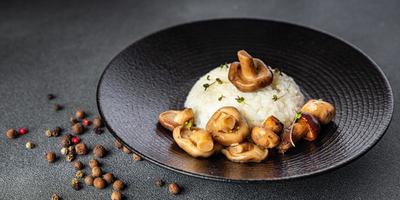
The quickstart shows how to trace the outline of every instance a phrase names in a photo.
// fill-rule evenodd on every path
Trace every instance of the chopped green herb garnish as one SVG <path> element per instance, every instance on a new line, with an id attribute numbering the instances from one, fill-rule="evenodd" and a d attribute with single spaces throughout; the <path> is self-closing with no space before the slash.
<path id="1" fill-rule="evenodd" d="M 192 120 L 185 122 L 184 125 L 185 128 L 191 130 L 191 129 L 193 126 L 193 120 Z"/>
<path id="2" fill-rule="evenodd" d="M 205 92 L 209 86 L 211 85 L 207 83 L 205 84 L 203 84 L 204 90 Z"/>
<path id="3" fill-rule="evenodd" d="M 210 80 L 210 75 L 207 75 L 206 79 L 209 80 Z"/>
<path id="4" fill-rule="evenodd" d="M 226 96 L 222 95 L 218 98 L 218 101 L 220 101 Z"/>
<path id="5" fill-rule="evenodd" d="M 222 64 L 219 66 L 222 70 L 224 68 L 228 68 L 229 66 L 226 62 L 225 64 Z"/>
<path id="6" fill-rule="evenodd" d="M 272 96 L 272 100 L 277 101 L 278 100 L 278 96 L 275 94 Z"/>
<path id="7" fill-rule="evenodd" d="M 282 72 L 278 69 L 280 68 L 274 68 L 274 73 L 276 73 L 282 76 Z"/>
<path id="8" fill-rule="evenodd" d="M 303 113 L 300 112 L 296 112 L 295 117 L 295 121 L 301 118 L 301 114 Z"/>
<path id="9" fill-rule="evenodd" d="M 245 99 L 244 97 L 237 96 L 239 97 L 235 98 L 235 100 L 239 103 L 244 103 Z"/>
<path id="10" fill-rule="evenodd" d="M 220 84 L 224 83 L 223 82 L 221 79 L 217 78 L 216 77 L 216 81 Z"/>

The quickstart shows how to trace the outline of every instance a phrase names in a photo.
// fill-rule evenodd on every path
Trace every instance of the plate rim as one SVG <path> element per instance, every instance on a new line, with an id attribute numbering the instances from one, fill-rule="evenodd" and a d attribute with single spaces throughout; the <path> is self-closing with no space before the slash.
<path id="1" fill-rule="evenodd" d="M 237 18 L 219 18 L 200 20 L 191 21 L 166 27 L 139 38 L 117 53 L 106 66 L 101 74 L 96 87 L 96 102 L 98 111 L 106 126 L 110 133 L 125 146 L 145 159 L 163 168 L 182 174 L 202 179 L 225 182 L 241 183 L 260 182 L 269 182 L 290 180 L 313 177 L 321 175 L 343 167 L 358 159 L 364 155 L 376 145 L 384 136 L 388 129 L 393 117 L 394 107 L 394 97 L 391 85 L 387 77 L 384 72 L 374 60 L 358 47 L 342 38 L 315 27 L 284 21 L 274 19 L 252 18 L 246 18 L 241 17 Z M 191 24 L 203 23 L 219 21 L 225 21 L 228 20 L 255 21 L 278 23 L 290 26 L 294 26 L 323 34 L 347 45 L 357 51 L 368 60 L 379 73 L 379 74 L 383 79 L 388 90 L 388 112 L 385 118 L 382 122 L 383 127 L 385 127 L 374 141 L 359 153 L 328 167 L 311 172 L 296 175 L 266 179 L 234 179 L 206 174 L 195 173 L 187 171 L 167 165 L 144 155 L 133 148 L 122 140 L 113 130 L 108 124 L 106 119 L 103 114 L 99 99 L 100 87 L 104 79 L 103 79 L 106 72 L 109 68 L 111 63 L 121 55 L 125 51 L 140 41 L 164 31 Z"/>

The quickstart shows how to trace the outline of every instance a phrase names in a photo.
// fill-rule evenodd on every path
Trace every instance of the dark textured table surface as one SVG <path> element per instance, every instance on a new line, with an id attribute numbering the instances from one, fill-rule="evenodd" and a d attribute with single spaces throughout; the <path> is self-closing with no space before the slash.
<path id="1" fill-rule="evenodd" d="M 0 133 L 0 199 L 50 199 L 51 193 L 56 192 L 65 199 L 110 199 L 111 187 L 100 191 L 90 187 L 85 187 L 79 191 L 75 191 L 68 185 L 75 171 L 70 164 L 62 160 L 50 165 L 43 159 L 44 152 L 50 150 L 59 152 L 59 138 L 46 138 L 43 130 L 59 125 L 68 128 L 68 119 L 76 108 L 84 108 L 94 117 L 97 113 L 95 97 L 97 82 L 101 73 L 109 61 L 120 51 L 134 41 L 160 29 L 186 22 L 205 19 L 235 17 L 245 17 L 273 19 L 296 23 L 323 30 L 338 36 L 354 44 L 373 58 L 386 74 L 392 86 L 395 97 L 395 110 L 391 124 L 382 140 L 363 157 L 344 167 L 320 176 L 289 181 L 257 184 L 238 184 L 209 181 L 178 174 L 159 167 L 146 161 L 134 162 L 131 157 L 118 152 L 113 146 L 113 138 L 108 132 L 101 135 L 95 135 L 89 132 L 81 137 L 91 147 L 95 144 L 102 144 L 111 151 L 102 161 L 105 171 L 110 171 L 125 181 L 129 185 L 122 193 L 129 199 L 231 199 L 235 198 L 248 199 L 398 199 L 400 194 L 400 158 L 397 154 L 400 150 L 400 139 L 399 108 L 396 104 L 400 89 L 400 60 L 398 54 L 400 50 L 400 1 L 280 1 L 251 2 L 239 1 L 230 2 L 224 1 L 127 1 L 121 2 L 101 1 L 62 1 L 0 2 Z M 183 194 L 173 197 L 168 194 L 166 187 L 158 188 L 153 185 L 156 178 L 164 178 L 167 182 L 176 181 L 184 187 Z M 31 132 L 15 140 L 7 140 L 3 133 L 10 127 L 27 127 Z M 55 112 L 51 109 L 55 102 L 66 106 L 62 111 Z M 25 144 L 29 139 L 38 146 L 30 151 L 25 148 Z M 53 93 L 57 95 L 56 99 L 50 102 L 46 98 L 46 93 Z M 85 162 L 93 157 L 89 155 L 79 158 Z"/>

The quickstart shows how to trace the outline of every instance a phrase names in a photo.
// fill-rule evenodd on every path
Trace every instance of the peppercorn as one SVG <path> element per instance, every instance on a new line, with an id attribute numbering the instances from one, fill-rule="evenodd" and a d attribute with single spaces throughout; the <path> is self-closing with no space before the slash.
<path id="1" fill-rule="evenodd" d="M 92 186 L 94 181 L 94 178 L 93 177 L 89 175 L 90 176 L 86 176 L 84 180 L 85 184 L 89 186 Z"/>
<path id="2" fill-rule="evenodd" d="M 58 137 L 60 134 L 62 130 L 62 128 L 60 127 L 56 127 L 52 132 L 51 130 L 51 135 L 54 137 Z"/>
<path id="3" fill-rule="evenodd" d="M 63 109 L 63 106 L 59 104 L 54 104 L 53 109 L 55 110 L 53 111 L 58 111 Z"/>
<path id="4" fill-rule="evenodd" d="M 93 123 L 94 127 L 99 128 L 103 127 L 103 123 L 101 118 L 100 117 L 96 117 L 93 119 Z"/>
<path id="5" fill-rule="evenodd" d="M 55 193 L 54 192 L 51 196 L 51 200 L 60 200 L 60 197 Z"/>
<path id="6" fill-rule="evenodd" d="M 162 187 L 165 183 L 162 179 L 158 179 L 157 181 L 156 179 L 155 185 L 159 187 Z"/>
<path id="7" fill-rule="evenodd" d="M 120 191 L 113 191 L 111 196 L 111 200 L 121 200 L 122 199 L 122 195 Z"/>
<path id="8" fill-rule="evenodd" d="M 101 189 L 105 188 L 107 184 L 105 180 L 103 178 L 99 177 L 95 178 L 93 183 L 95 187 L 95 188 L 100 189 Z"/>
<path id="9" fill-rule="evenodd" d="M 131 154 L 133 152 L 125 146 L 123 146 L 122 151 L 127 154 Z"/>
<path id="10" fill-rule="evenodd" d="M 87 148 L 87 147 L 84 143 L 80 143 L 76 145 L 75 146 L 75 150 L 78 155 L 86 155 L 88 151 Z"/>
<path id="11" fill-rule="evenodd" d="M 78 121 L 76 118 L 72 117 L 70 117 L 69 121 L 71 125 L 73 125 L 79 122 Z"/>
<path id="12" fill-rule="evenodd" d="M 83 126 L 81 124 L 77 123 L 73 125 L 72 128 L 73 133 L 77 134 L 81 134 L 83 131 Z"/>
<path id="13" fill-rule="evenodd" d="M 117 179 L 119 180 L 115 180 L 113 184 L 113 189 L 117 191 L 119 191 L 123 189 L 124 189 L 125 185 L 124 184 L 121 180 Z"/>
<path id="14" fill-rule="evenodd" d="M 95 159 L 93 159 L 89 161 L 89 166 L 90 168 L 99 167 L 99 162 Z"/>
<path id="15" fill-rule="evenodd" d="M 85 126 L 90 126 L 91 122 L 91 121 L 86 118 L 82 120 L 82 124 Z"/>
<path id="16" fill-rule="evenodd" d="M 75 177 L 78 178 L 82 178 L 84 176 L 84 172 L 82 170 L 78 170 L 75 174 Z"/>
<path id="17" fill-rule="evenodd" d="M 71 153 L 68 153 L 65 158 L 66 161 L 71 162 L 75 159 L 75 155 Z"/>
<path id="18" fill-rule="evenodd" d="M 75 162 L 74 163 L 74 167 L 76 170 L 80 170 L 84 168 L 84 166 L 82 162 L 81 161 L 77 161 Z"/>
<path id="19" fill-rule="evenodd" d="M 71 184 L 72 188 L 76 190 L 80 190 L 81 188 L 81 186 L 79 180 L 77 178 L 73 178 L 71 182 Z"/>
<path id="20" fill-rule="evenodd" d="M 68 147 L 70 146 L 72 142 L 71 141 L 71 135 L 68 133 L 62 137 L 61 141 L 61 145 L 64 147 Z"/>
<path id="21" fill-rule="evenodd" d="M 56 154 L 53 152 L 48 152 L 45 154 L 45 158 L 49 163 L 53 163 L 56 159 Z"/>
<path id="22" fill-rule="evenodd" d="M 100 177 L 102 175 L 102 171 L 100 167 L 94 167 L 93 169 L 92 167 L 91 173 L 92 171 L 92 176 L 95 177 Z"/>
<path id="23" fill-rule="evenodd" d="M 68 153 L 68 149 L 64 147 L 63 148 L 62 147 L 60 151 L 62 155 L 67 155 Z"/>
<path id="24" fill-rule="evenodd" d="M 114 145 L 116 148 L 121 149 L 123 147 L 121 143 L 120 144 L 119 140 L 115 140 Z"/>
<path id="25" fill-rule="evenodd" d="M 83 119 L 85 116 L 85 112 L 82 110 L 78 110 L 77 112 L 76 110 L 75 117 L 79 119 Z"/>
<path id="26" fill-rule="evenodd" d="M 71 142 L 74 144 L 78 144 L 81 140 L 79 137 L 75 136 L 74 135 L 71 139 Z"/>
<path id="27" fill-rule="evenodd" d="M 16 138 L 18 135 L 17 131 L 14 129 L 10 129 L 8 130 L 7 130 L 6 134 L 7 138 L 12 139 Z"/>
<path id="28" fill-rule="evenodd" d="M 104 157 L 106 153 L 106 149 L 101 145 L 96 145 L 93 150 L 93 152 L 94 156 L 100 158 Z"/>
<path id="29" fill-rule="evenodd" d="M 53 135 L 51 130 L 47 129 L 45 131 L 45 135 L 48 137 L 52 137 L 52 135 Z"/>
<path id="30" fill-rule="evenodd" d="M 113 174 L 111 173 L 107 173 L 102 176 L 103 178 L 107 183 L 107 184 L 111 184 L 113 182 L 114 178 Z"/>
<path id="31" fill-rule="evenodd" d="M 72 145 L 68 147 L 68 153 L 70 154 L 74 154 L 75 155 L 76 154 L 75 147 L 76 146 Z"/>
<path id="32" fill-rule="evenodd" d="M 47 97 L 48 100 L 51 100 L 55 98 L 56 97 L 52 94 L 48 94 Z"/>
<path id="33" fill-rule="evenodd" d="M 178 184 L 174 183 L 170 183 L 168 186 L 169 193 L 173 195 L 179 194 L 181 191 L 181 189 Z"/>
<path id="34" fill-rule="evenodd" d="M 19 128 L 18 133 L 20 134 L 18 135 L 23 135 L 28 133 L 28 130 L 25 128 Z"/>
<path id="35" fill-rule="evenodd" d="M 26 144 L 26 148 L 29 149 L 31 149 L 35 147 L 35 145 L 30 141 L 29 140 Z"/>
<path id="36" fill-rule="evenodd" d="M 141 161 L 142 159 L 140 156 L 134 153 L 133 154 L 132 156 L 133 160 L 137 161 Z"/>
<path id="37" fill-rule="evenodd" d="M 103 133 L 103 129 L 101 128 L 94 128 L 93 131 L 95 134 L 99 135 Z"/>

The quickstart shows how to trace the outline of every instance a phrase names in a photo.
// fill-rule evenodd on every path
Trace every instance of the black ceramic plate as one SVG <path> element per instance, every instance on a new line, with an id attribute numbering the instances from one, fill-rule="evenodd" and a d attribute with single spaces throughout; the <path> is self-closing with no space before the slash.
<path id="1" fill-rule="evenodd" d="M 126 145 L 149 161 L 166 168 L 189 175 L 209 179 L 231 181 L 259 181 L 288 179 L 321 173 L 348 163 L 363 154 L 376 144 L 383 135 L 391 119 L 393 108 L 393 95 L 388 81 L 377 65 L 357 48 L 335 37 L 315 30 L 292 24 L 264 20 L 242 19 L 224 19 L 191 23 L 177 26 L 155 33 L 136 42 L 124 50 L 113 59 L 104 72 L 99 83 L 97 97 L 98 107 L 110 131 Z M 236 60 L 236 51 L 244 48 L 254 56 L 260 58 L 270 66 L 277 67 L 295 79 L 307 98 L 320 98 L 333 103 L 337 110 L 337 115 L 333 122 L 323 128 L 318 139 L 313 142 L 303 142 L 294 150 L 284 155 L 270 155 L 268 159 L 261 163 L 240 164 L 231 162 L 220 155 L 207 159 L 192 158 L 175 144 L 169 131 L 157 125 L 159 113 L 166 110 L 182 108 L 187 94 L 197 79 L 220 64 Z"/>

